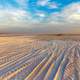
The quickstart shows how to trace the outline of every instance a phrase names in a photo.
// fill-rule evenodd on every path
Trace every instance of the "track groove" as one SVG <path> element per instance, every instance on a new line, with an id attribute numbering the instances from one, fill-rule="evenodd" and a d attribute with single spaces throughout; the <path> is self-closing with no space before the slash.
<path id="1" fill-rule="evenodd" d="M 80 42 L 78 41 L 64 40 L 66 41 L 60 40 L 52 40 L 54 41 L 50 40 L 52 41 L 34 41 L 30 43 L 27 46 L 26 44 L 16 45 L 16 48 L 15 45 L 7 45 L 6 43 L 2 45 L 0 45 L 0 49 L 5 48 L 7 48 L 5 49 L 0 52 L 0 55 L 3 51 L 10 55 L 3 54 L 5 55 L 0 56 L 0 80 L 74 80 L 72 79 L 76 80 L 80 80 Z M 7 52 L 5 51 L 8 49 L 11 49 L 11 51 L 7 51 Z M 13 46 L 12 47 L 12 48 L 9 47 Z"/>

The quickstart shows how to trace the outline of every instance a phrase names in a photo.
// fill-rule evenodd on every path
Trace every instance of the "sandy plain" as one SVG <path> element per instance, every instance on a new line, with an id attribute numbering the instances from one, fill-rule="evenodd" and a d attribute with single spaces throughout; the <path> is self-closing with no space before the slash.
<path id="1" fill-rule="evenodd" d="M 13 36 L 9 35 L 11 36 L 5 35 L 7 36 L 0 36 L 0 80 L 60 80 L 72 80 L 74 77 L 74 80 L 80 80 L 80 40 L 79 42 L 80 37 L 79 35 L 77 36 L 68 36 L 56 35 L 58 36 L 50 35 L 46 35 L 28 36 L 23 35 Z"/>

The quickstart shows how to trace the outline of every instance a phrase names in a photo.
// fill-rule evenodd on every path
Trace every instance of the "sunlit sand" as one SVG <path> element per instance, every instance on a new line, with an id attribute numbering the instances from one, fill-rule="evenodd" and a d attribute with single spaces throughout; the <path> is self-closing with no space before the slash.
<path id="1" fill-rule="evenodd" d="M 63 36 L 57 35 L 59 36 L 53 36 L 53 37 L 49 35 L 49 36 L 40 35 L 38 36 L 9 36 L 5 35 L 7 36 L 1 36 L 0 39 L 0 80 L 70 80 L 74 79 L 75 80 L 80 80 L 80 46 L 79 35 L 77 36 Z"/>

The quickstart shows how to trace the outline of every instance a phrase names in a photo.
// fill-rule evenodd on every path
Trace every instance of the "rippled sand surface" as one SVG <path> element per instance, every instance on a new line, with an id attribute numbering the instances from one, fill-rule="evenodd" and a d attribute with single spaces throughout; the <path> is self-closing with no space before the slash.
<path id="1" fill-rule="evenodd" d="M 43 40 L 38 40 L 31 37 L 23 36 L 16 36 L 12 37 L 0 37 L 0 80 L 80 80 L 80 41 L 66 40 L 47 40 L 49 41 Z"/>

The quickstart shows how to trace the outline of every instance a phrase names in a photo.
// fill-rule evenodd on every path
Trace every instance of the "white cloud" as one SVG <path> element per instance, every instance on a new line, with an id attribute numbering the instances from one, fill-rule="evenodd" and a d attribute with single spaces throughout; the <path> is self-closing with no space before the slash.
<path id="1" fill-rule="evenodd" d="M 38 12 L 37 15 L 38 16 L 42 18 L 44 18 L 46 15 L 44 13 Z"/>
<path id="2" fill-rule="evenodd" d="M 37 5 L 40 6 L 46 6 L 47 5 L 49 0 L 38 0 Z"/>
<path id="3" fill-rule="evenodd" d="M 40 17 L 38 18 L 43 18 L 47 16 L 45 12 L 45 11 L 36 10 L 36 16 Z"/>
<path id="4" fill-rule="evenodd" d="M 0 9 L 0 25 L 15 26 L 20 26 L 18 27 L 23 26 L 21 27 L 25 26 L 29 28 L 28 25 L 29 26 L 30 26 L 31 29 L 32 27 L 33 29 L 33 24 L 36 24 L 41 22 L 42 18 L 45 18 L 46 17 L 46 13 L 44 11 L 42 12 L 37 12 L 36 16 L 37 15 L 41 17 L 40 22 L 39 20 L 34 18 L 32 20 L 32 16 L 28 13 L 29 12 L 22 9 L 17 9 L 11 8 L 9 9 Z M 60 25 L 65 24 L 69 26 L 70 27 L 69 25 L 73 26 L 71 25 L 76 24 L 74 25 L 79 24 L 80 24 L 80 3 L 73 3 L 69 5 L 63 9 L 62 10 L 61 12 L 56 12 L 51 14 L 51 16 L 49 16 L 49 17 L 45 19 L 44 24 L 45 24 L 48 25 L 46 24 L 53 25 L 58 25 L 56 24 Z M 32 25 L 31 27 L 30 25 Z"/>
<path id="5" fill-rule="evenodd" d="M 37 5 L 38 6 L 47 6 L 52 9 L 53 8 L 58 8 L 58 4 L 54 2 L 50 2 L 49 0 L 38 0 Z"/>
<path id="6" fill-rule="evenodd" d="M 26 2 L 28 1 L 24 0 L 16 0 L 16 2 L 22 6 L 26 6 L 27 5 Z"/>
<path id="7" fill-rule="evenodd" d="M 49 8 L 54 9 L 54 8 L 58 8 L 58 4 L 54 2 L 49 2 L 48 5 Z"/>
<path id="8" fill-rule="evenodd" d="M 79 23 L 80 21 L 80 3 L 73 3 L 64 8 L 62 12 L 61 11 L 61 16 L 63 16 L 65 21 L 73 23 Z"/>
<path id="9" fill-rule="evenodd" d="M 0 25 L 13 25 L 11 26 L 15 25 L 19 25 L 20 26 L 21 24 L 25 24 L 29 21 L 27 20 L 31 20 L 31 17 L 29 13 L 24 10 L 18 9 L 0 9 Z"/>
<path id="10" fill-rule="evenodd" d="M 63 24 L 67 23 L 68 24 L 73 24 L 71 25 L 75 24 L 78 25 L 76 24 L 80 24 L 80 3 L 73 3 L 63 8 L 61 12 L 58 12 L 52 13 L 48 20 L 49 22 L 55 24 L 55 23 L 59 24 Z"/>

